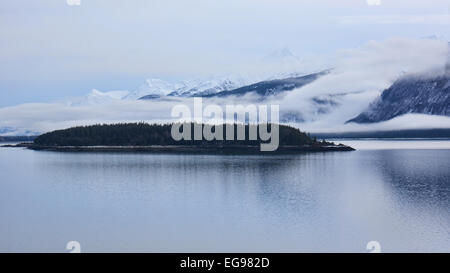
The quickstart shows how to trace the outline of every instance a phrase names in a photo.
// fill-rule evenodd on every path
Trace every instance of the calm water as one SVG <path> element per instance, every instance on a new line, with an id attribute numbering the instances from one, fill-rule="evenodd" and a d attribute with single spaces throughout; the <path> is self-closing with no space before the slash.
<path id="1" fill-rule="evenodd" d="M 366 147 L 378 147 L 371 150 L 364 149 L 353 152 L 338 152 L 280 156 L 221 156 L 191 155 L 111 154 L 89 154 L 38 152 L 21 149 L 0 149 L 0 252 L 65 252 L 66 242 L 74 240 L 79 241 L 84 252 L 366 252 L 366 243 L 375 240 L 380 242 L 384 252 L 410 251 L 431 252 L 450 252 L 450 150 L 447 143 L 429 150 L 425 142 L 409 143 L 407 149 L 378 149 L 380 142 L 372 141 L 373 145 L 365 141 Z"/>

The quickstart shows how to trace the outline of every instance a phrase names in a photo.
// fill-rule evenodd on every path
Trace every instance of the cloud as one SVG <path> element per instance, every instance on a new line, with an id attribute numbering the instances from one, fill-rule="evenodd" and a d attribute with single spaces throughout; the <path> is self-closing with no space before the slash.
<path id="1" fill-rule="evenodd" d="M 72 98 L 67 101 L 67 104 L 71 106 L 94 105 L 103 104 L 106 102 L 116 101 L 124 99 L 125 97 L 129 95 L 129 91 L 114 91 L 104 92 L 94 89 L 87 95 L 82 97 L 78 97 Z"/>
<path id="2" fill-rule="evenodd" d="M 372 41 L 360 48 L 340 51 L 337 58 L 336 67 L 331 73 L 306 86 L 291 92 L 277 101 L 285 111 L 300 111 L 305 121 L 313 121 L 318 120 L 327 121 L 330 125 L 341 124 L 362 112 L 368 105 L 397 79 L 402 76 L 410 74 L 423 74 L 432 70 L 434 74 L 444 72 L 449 52 L 447 43 L 435 40 L 395 39 L 390 39 L 380 42 Z M 329 107 L 329 113 L 318 113 L 316 104 L 312 103 L 312 99 L 319 97 L 333 100 L 338 106 Z M 328 126 L 323 122 L 321 126 Z"/>
<path id="3" fill-rule="evenodd" d="M 62 103 L 41 103 L 25 104 L 12 107 L 0 108 L 0 115 L 2 118 L 0 122 L 0 127 L 8 127 L 17 128 L 18 131 L 28 130 L 41 133 L 57 129 L 67 128 L 73 126 L 103 123 L 134 122 L 142 121 L 153 122 L 161 122 L 170 118 L 171 103 L 144 101 L 136 101 L 120 100 L 118 101 L 110 101 L 106 103 L 94 105 L 72 106 Z"/>
<path id="4" fill-rule="evenodd" d="M 182 101 L 161 102 L 151 101 L 121 101 L 101 105 L 75 106 L 69 106 L 62 104 L 27 104 L 0 109 L 0 114 L 3 118 L 0 122 L 0 128 L 12 128 L 8 135 L 17 135 L 35 133 L 42 133 L 54 130 L 68 128 L 74 126 L 98 124 L 108 123 L 109 124 L 123 122 L 135 122 L 164 123 L 177 120 L 170 116 L 170 112 L 173 106 L 182 103 L 192 106 L 192 99 L 187 99 Z M 450 117 L 425 115 L 421 114 L 408 114 L 388 121 L 374 124 L 343 124 L 331 118 L 322 119 L 300 123 L 289 123 L 292 125 L 304 131 L 313 132 L 341 132 L 408 129 L 429 128 L 450 128 Z M 209 103 L 224 103 L 216 100 Z M 208 103 L 205 100 L 205 107 Z"/>
<path id="5" fill-rule="evenodd" d="M 357 124 L 353 123 L 347 124 L 330 124 L 323 120 L 304 124 L 295 124 L 301 128 L 309 132 L 350 132 L 375 131 L 404 130 L 402 129 L 427 129 L 450 128 L 450 117 L 444 116 L 439 116 L 420 114 L 406 114 L 384 122 L 369 124 Z"/>
<path id="6" fill-rule="evenodd" d="M 380 42 L 373 41 L 359 48 L 341 51 L 337 54 L 335 67 L 331 73 L 308 85 L 281 96 L 272 98 L 265 103 L 279 104 L 281 112 L 298 112 L 305 122 L 293 124 L 304 130 L 316 131 L 370 130 L 377 129 L 439 128 L 441 127 L 450 128 L 450 118 L 421 115 L 409 115 L 381 123 L 369 125 L 343 124 L 360 113 L 386 88 L 400 76 L 410 74 L 421 74 L 427 71 L 443 69 L 448 55 L 448 44 L 435 40 L 391 39 Z M 192 107 L 192 98 L 175 98 L 164 100 L 147 101 L 121 100 L 116 96 L 124 96 L 126 92 L 103 92 L 95 91 L 87 97 L 101 98 L 101 103 L 90 104 L 40 103 L 26 104 L 10 107 L 0 108 L 0 127 L 17 128 L 16 133 L 29 131 L 42 132 L 74 126 L 101 123 L 134 122 L 142 121 L 151 122 L 167 122 L 173 120 L 170 115 L 172 107 L 178 104 L 185 104 Z M 205 99 L 204 104 L 212 103 L 221 105 L 234 104 L 262 103 L 250 95 L 246 97 Z"/>
<path id="7" fill-rule="evenodd" d="M 365 0 L 349 0 L 345 1 L 327 0 L 316 1 L 310 0 L 239 0 L 219 1 L 201 0 L 181 1 L 153 0 L 109 0 L 81 1 L 81 6 L 68 6 L 66 0 L 42 1 L 10 0 L 0 2 L 0 91 L 0 105 L 11 105 L 18 102 L 38 100 L 43 103 L 49 98 L 57 98 L 63 91 L 65 96 L 79 96 L 91 88 L 106 89 L 132 89 L 137 80 L 152 77 L 167 79 L 183 77 L 199 77 L 212 73 L 222 73 L 260 69 L 260 65 L 254 65 L 254 61 L 276 48 L 287 45 L 299 54 L 302 59 L 305 55 L 329 53 L 339 48 L 353 46 L 371 39 L 380 39 L 400 35 L 419 37 L 431 34 L 448 35 L 448 0 L 419 1 L 413 0 L 382 1 L 382 6 L 368 7 Z"/>
<path id="8" fill-rule="evenodd" d="M 377 6 L 381 5 L 381 0 L 366 0 L 366 3 L 370 6 Z"/>
<path id="9" fill-rule="evenodd" d="M 344 16 L 336 17 L 336 21 L 340 24 L 346 25 L 359 24 L 369 25 L 378 24 L 422 24 L 445 25 L 450 25 L 450 14 L 383 14 L 381 15 L 360 15 Z"/>

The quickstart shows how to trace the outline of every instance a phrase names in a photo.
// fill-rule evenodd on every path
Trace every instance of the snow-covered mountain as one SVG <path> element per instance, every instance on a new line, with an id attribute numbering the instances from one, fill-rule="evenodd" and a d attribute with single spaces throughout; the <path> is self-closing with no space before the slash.
<path id="1" fill-rule="evenodd" d="M 4 127 L 0 128 L 0 135 L 6 135 L 11 133 L 15 131 L 15 129 L 10 127 Z"/>
<path id="2" fill-rule="evenodd" d="M 311 66 L 304 63 L 304 61 L 296 55 L 288 48 L 282 48 L 274 51 L 253 64 L 257 71 L 252 71 L 253 74 L 237 73 L 222 75 L 213 75 L 208 77 L 174 80 L 167 80 L 156 78 L 149 78 L 135 90 L 129 91 L 113 91 L 103 92 L 95 89 L 85 96 L 76 98 L 71 98 L 66 104 L 73 106 L 102 104 L 117 100 L 151 100 L 160 98 L 165 96 L 176 97 L 210 96 L 215 94 L 233 90 L 259 82 L 299 77 L 307 74 L 312 71 L 311 67 L 305 70 L 305 66 Z M 325 69 L 314 69 L 318 71 Z"/>
<path id="3" fill-rule="evenodd" d="M 296 66 L 301 65 L 302 61 L 300 57 L 299 57 L 295 54 L 289 48 L 285 47 L 285 48 L 278 49 L 274 51 L 268 55 L 264 57 L 262 61 L 265 62 L 269 63 L 272 65 L 276 65 L 276 64 L 280 65 L 289 66 Z"/>
<path id="4" fill-rule="evenodd" d="M 143 85 L 126 97 L 128 99 L 155 99 L 164 96 L 182 97 L 203 96 L 211 96 L 215 94 L 236 89 L 259 82 L 265 81 L 298 77 L 306 74 L 303 70 L 305 70 L 303 61 L 288 48 L 282 48 L 275 51 L 255 63 L 255 67 L 259 68 L 258 72 L 251 75 L 246 75 L 242 74 L 216 75 L 204 78 L 198 78 L 172 82 L 159 79 L 150 79 Z"/>
<path id="5" fill-rule="evenodd" d="M 2 127 L 0 127 L 0 136 L 16 136 L 20 135 L 21 136 L 34 136 L 39 134 L 40 133 L 35 132 L 22 128 L 3 127 Z"/>
<path id="6" fill-rule="evenodd" d="M 450 71 L 450 56 L 447 42 L 429 38 L 421 40 L 397 39 L 382 42 L 372 42 L 362 48 L 347 50 L 344 54 L 335 56 L 326 55 L 317 57 L 303 54 L 301 60 L 288 49 L 278 50 L 260 61 L 234 71 L 240 71 L 229 75 L 217 75 L 204 78 L 172 80 L 148 79 L 137 89 L 129 91 L 112 91 L 106 92 L 95 90 L 84 96 L 65 101 L 46 103 L 32 103 L 0 108 L 0 135 L 25 135 L 41 133 L 57 129 L 86 124 L 140 121 L 154 121 L 161 122 L 172 121 L 171 110 L 178 103 L 192 101 L 181 97 L 203 96 L 207 102 L 221 105 L 266 103 L 280 106 L 280 120 L 310 131 L 329 131 L 382 129 L 439 128 L 450 127 L 449 99 L 450 87 L 448 74 L 444 77 L 437 77 L 436 67 L 440 72 L 447 63 L 447 72 Z M 415 78 L 411 76 L 421 74 L 428 71 L 428 77 Z M 345 123 L 357 117 L 354 121 L 372 123 L 368 124 Z M 328 73 L 316 73 L 320 71 Z"/>
<path id="7" fill-rule="evenodd" d="M 98 90 L 94 89 L 87 95 L 82 97 L 70 99 L 67 103 L 70 107 L 71 106 L 93 105 L 106 103 L 114 101 L 121 100 L 127 97 L 129 93 L 128 91 L 116 91 L 102 92 Z"/>
<path id="8" fill-rule="evenodd" d="M 112 91 L 104 92 L 94 89 L 88 94 L 82 97 L 70 98 L 65 104 L 72 106 L 92 105 L 108 103 L 119 100 L 148 100 L 157 99 L 165 96 L 176 97 L 210 96 L 219 93 L 232 90 L 258 82 L 267 79 L 262 76 L 245 76 L 237 74 L 235 75 L 225 75 L 213 76 L 206 78 L 198 78 L 179 81 L 168 81 L 154 78 L 148 79 L 134 91 L 130 92 L 126 91 Z M 281 73 L 270 78 L 286 78 L 296 76 L 296 73 Z"/>
<path id="9" fill-rule="evenodd" d="M 181 81 L 173 82 L 163 80 L 154 78 L 150 79 L 147 79 L 144 84 L 143 84 L 136 90 L 132 92 L 124 98 L 127 99 L 136 100 L 149 95 L 160 97 L 160 96 L 164 96 L 172 92 L 181 88 L 186 88 L 190 85 L 187 81 L 185 82 Z"/>
<path id="10" fill-rule="evenodd" d="M 210 94 L 204 94 L 203 97 L 212 97 L 241 96 L 250 93 L 265 97 L 279 94 L 286 91 L 290 91 L 308 84 L 329 73 L 329 70 L 316 73 L 306 75 L 283 78 L 283 79 L 268 80 L 259 82 L 253 84 L 230 90 L 227 90 Z"/>
<path id="11" fill-rule="evenodd" d="M 232 90 L 252 83 L 260 79 L 254 77 L 252 78 L 239 75 L 233 75 L 231 76 L 217 76 L 201 79 L 193 79 L 176 82 L 165 81 L 158 79 L 151 79 L 147 80 L 145 85 L 141 86 L 137 91 L 133 92 L 125 98 L 130 99 L 155 99 L 163 96 L 182 97 L 201 96 L 215 94 L 223 91 Z"/>
<path id="12" fill-rule="evenodd" d="M 390 87 L 384 91 L 380 97 L 376 101 L 372 103 L 368 109 L 356 117 L 347 122 L 366 123 L 371 123 L 389 120 L 396 117 L 404 114 L 413 113 L 435 115 L 450 116 L 450 72 L 443 75 L 432 77 L 410 76 L 399 79 Z"/>
<path id="13" fill-rule="evenodd" d="M 171 96 L 186 97 L 190 97 L 194 95 L 199 96 L 209 95 L 218 93 L 223 91 L 235 89 L 249 84 L 255 81 L 247 77 L 248 78 L 238 75 L 236 76 L 227 76 L 215 77 L 204 80 L 199 80 L 187 81 L 190 83 L 185 86 L 176 90 L 167 95 Z"/>

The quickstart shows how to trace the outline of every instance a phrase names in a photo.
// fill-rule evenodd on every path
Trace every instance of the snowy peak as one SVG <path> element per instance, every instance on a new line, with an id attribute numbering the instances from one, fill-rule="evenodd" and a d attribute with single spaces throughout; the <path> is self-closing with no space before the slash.
<path id="1" fill-rule="evenodd" d="M 275 59 L 293 59 L 300 60 L 300 58 L 295 55 L 289 48 L 285 47 L 284 48 L 278 49 L 274 51 L 270 54 L 266 57 L 268 58 Z"/>
<path id="2" fill-rule="evenodd" d="M 116 91 L 102 92 L 96 89 L 93 89 L 89 94 L 83 97 L 71 99 L 67 104 L 71 106 L 92 105 L 101 104 L 110 102 L 124 99 L 129 93 L 128 91 Z"/>
<path id="3" fill-rule="evenodd" d="M 137 90 L 125 98 L 129 99 L 155 99 L 164 96 L 187 97 L 209 95 L 229 90 L 232 90 L 258 81 L 259 79 L 252 80 L 250 77 L 246 77 L 239 75 L 235 75 L 231 76 L 214 76 L 202 79 L 193 79 L 176 82 L 170 82 L 157 79 L 151 79 L 147 80 L 145 85 L 142 86 Z"/>
<path id="4" fill-rule="evenodd" d="M 297 88 L 304 86 L 313 82 L 319 78 L 329 73 L 329 71 L 322 71 L 322 72 L 294 77 L 287 77 L 289 78 L 271 80 L 263 81 L 241 87 L 236 89 L 223 91 L 218 93 L 212 94 L 202 95 L 205 97 L 211 97 L 242 96 L 250 93 L 265 97 L 282 93 L 287 91 L 291 91 Z"/>
<path id="5" fill-rule="evenodd" d="M 274 51 L 270 54 L 263 58 L 263 62 L 269 65 L 273 65 L 277 67 L 281 65 L 282 66 L 297 66 L 301 64 L 301 58 L 294 54 L 289 48 L 285 47 L 286 48 L 279 49 Z"/>
<path id="6" fill-rule="evenodd" d="M 184 87 L 180 88 L 169 94 L 171 96 L 189 97 L 194 95 L 199 96 L 209 95 L 221 92 L 238 88 L 253 82 L 252 80 L 239 76 L 235 76 L 233 77 L 214 77 L 204 80 L 196 80 L 190 81 L 185 83 Z"/>
<path id="7" fill-rule="evenodd" d="M 91 94 L 88 95 L 88 97 L 93 98 L 106 98 L 117 99 L 121 99 L 128 95 L 129 92 L 127 91 L 116 91 L 102 92 L 98 90 L 94 89 L 93 89 L 91 93 Z"/>
<path id="8" fill-rule="evenodd" d="M 131 99 L 135 100 L 145 96 L 153 96 L 157 97 L 166 95 L 175 90 L 183 87 L 184 84 L 180 82 L 176 82 L 174 83 L 166 81 L 159 79 L 153 78 L 151 79 L 147 79 L 145 83 L 138 88 L 138 89 L 127 96 L 126 95 L 126 99 Z"/>
<path id="9" fill-rule="evenodd" d="M 125 99 L 156 99 L 165 96 L 186 97 L 211 95 L 222 92 L 232 90 L 261 81 L 292 77 L 305 74 L 305 73 L 295 74 L 302 63 L 300 58 L 293 53 L 289 48 L 285 47 L 274 51 L 263 59 L 258 65 L 265 72 L 258 75 L 254 75 L 251 77 L 240 74 L 226 75 L 216 75 L 205 78 L 201 78 L 178 81 L 169 81 L 153 78 L 149 79 L 135 91 L 130 93 Z"/>

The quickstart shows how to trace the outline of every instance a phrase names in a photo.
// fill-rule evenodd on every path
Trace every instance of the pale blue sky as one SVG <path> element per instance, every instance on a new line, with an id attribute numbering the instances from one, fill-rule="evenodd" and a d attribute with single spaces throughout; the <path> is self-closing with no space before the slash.
<path id="1" fill-rule="evenodd" d="M 335 0 L 317 1 L 281 0 L 171 0 L 81 0 L 81 6 L 68 6 L 65 0 L 1 0 L 0 5 L 0 107 L 28 102 L 39 102 L 53 100 L 63 97 L 82 95 L 94 88 L 102 90 L 133 90 L 148 77 L 175 78 L 184 78 L 201 76 L 210 73 L 226 73 L 235 71 L 281 47 L 288 47 L 301 57 L 312 54 L 328 54 L 337 50 L 361 46 L 370 40 L 382 40 L 394 37 L 417 38 L 434 35 L 450 40 L 449 0 L 381 0 L 381 5 L 371 6 L 364 0 Z"/>

